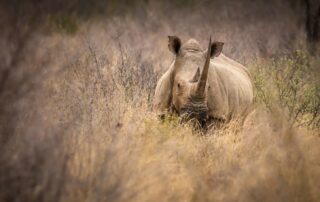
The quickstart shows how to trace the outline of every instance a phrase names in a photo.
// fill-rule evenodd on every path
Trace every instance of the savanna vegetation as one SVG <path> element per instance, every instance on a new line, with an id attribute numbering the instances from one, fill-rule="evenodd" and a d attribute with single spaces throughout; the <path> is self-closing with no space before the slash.
<path id="1" fill-rule="evenodd" d="M 260 201 L 320 201 L 320 78 L 319 73 L 320 63 L 318 30 L 320 14 L 320 4 L 316 1 L 251 1 L 247 0 L 215 1 L 176 0 L 172 1 L 139 0 L 127 1 L 45 1 L 27 0 L 23 1 L 0 1 L 0 59 L 0 201 L 16 202 L 59 201 Z M 175 116 L 160 122 L 152 110 L 152 103 L 156 82 L 169 66 L 173 58 L 167 47 L 167 35 L 178 35 L 184 40 L 195 38 L 205 47 L 210 35 L 216 40 L 225 42 L 223 53 L 248 67 L 255 87 L 254 111 L 249 115 L 243 126 L 234 121 L 220 127 L 211 129 L 204 134 L 195 130 L 187 124 L 179 124 L 179 118 Z"/>

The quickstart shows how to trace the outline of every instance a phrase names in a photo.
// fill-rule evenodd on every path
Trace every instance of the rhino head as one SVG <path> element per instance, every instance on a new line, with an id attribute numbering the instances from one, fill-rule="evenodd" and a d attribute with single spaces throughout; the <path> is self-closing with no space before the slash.
<path id="1" fill-rule="evenodd" d="M 171 110 L 184 118 L 182 120 L 188 120 L 193 119 L 198 121 L 202 126 L 208 117 L 208 111 L 206 95 L 209 87 L 208 82 L 207 82 L 210 63 L 210 59 L 219 56 L 222 50 L 224 42 L 211 42 L 211 36 L 210 38 L 208 48 L 207 50 L 202 50 L 199 44 L 196 40 L 192 39 L 183 44 L 179 38 L 175 36 L 169 36 L 169 42 L 168 47 L 171 52 L 175 55 L 175 59 L 173 63 L 170 86 L 169 86 L 171 94 Z"/>

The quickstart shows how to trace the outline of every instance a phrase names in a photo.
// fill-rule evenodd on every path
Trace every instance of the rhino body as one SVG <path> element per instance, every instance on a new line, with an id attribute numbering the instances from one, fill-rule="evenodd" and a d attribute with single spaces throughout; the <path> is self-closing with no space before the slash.
<path id="1" fill-rule="evenodd" d="M 197 40 L 191 39 L 183 45 L 178 37 L 169 37 L 169 49 L 176 55 L 175 59 L 169 68 L 158 82 L 156 87 L 153 107 L 158 114 L 162 114 L 175 112 L 179 115 L 183 115 L 187 114 L 189 117 L 198 119 L 202 123 L 208 120 L 213 120 L 228 121 L 236 117 L 243 117 L 248 113 L 253 101 L 253 88 L 250 76 L 247 68 L 221 53 L 223 45 L 220 41 L 211 43 L 211 38 L 209 45 L 208 50 L 202 50 Z"/>

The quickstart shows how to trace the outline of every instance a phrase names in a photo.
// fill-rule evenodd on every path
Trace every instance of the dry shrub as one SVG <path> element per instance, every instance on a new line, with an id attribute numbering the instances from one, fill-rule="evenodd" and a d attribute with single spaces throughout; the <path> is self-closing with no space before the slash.
<path id="1" fill-rule="evenodd" d="M 67 116 L 57 122 L 63 125 L 68 125 L 69 129 L 65 139 L 65 146 L 70 157 L 67 171 L 70 178 L 66 184 L 62 201 L 148 201 L 152 200 L 167 201 L 235 201 L 260 201 L 316 201 L 319 197 L 316 189 L 320 175 L 317 163 L 319 155 L 317 130 L 313 132 L 305 129 L 291 128 L 285 117 L 281 119 L 268 113 L 262 108 L 258 108 L 248 121 L 241 131 L 237 122 L 233 122 L 219 129 L 213 129 L 205 135 L 197 133 L 189 126 L 178 124 L 178 120 L 172 119 L 161 123 L 150 110 L 148 98 L 151 94 L 137 79 L 143 80 L 144 75 L 153 80 L 157 75 L 150 77 L 150 73 L 141 73 L 137 67 L 144 61 L 138 60 L 125 61 L 134 54 L 127 50 L 125 54 L 115 48 L 114 52 L 119 51 L 119 56 L 105 63 L 99 54 L 99 48 L 93 49 L 85 44 L 83 48 L 85 54 L 81 54 L 59 78 L 53 78 L 48 85 L 49 89 L 54 85 L 59 85 L 49 101 Z M 103 72 L 100 78 L 98 71 Z"/>
<path id="2" fill-rule="evenodd" d="M 320 110 L 320 81 L 319 72 L 316 70 L 318 57 L 312 57 L 304 51 L 296 51 L 291 54 L 285 56 L 272 58 L 268 60 L 261 60 L 257 61 L 253 68 L 253 76 L 256 88 L 256 101 L 259 103 L 263 103 L 269 110 L 274 111 L 274 107 L 278 104 L 288 117 L 290 125 L 305 126 L 312 128 L 320 128 L 320 122 L 319 116 Z"/>

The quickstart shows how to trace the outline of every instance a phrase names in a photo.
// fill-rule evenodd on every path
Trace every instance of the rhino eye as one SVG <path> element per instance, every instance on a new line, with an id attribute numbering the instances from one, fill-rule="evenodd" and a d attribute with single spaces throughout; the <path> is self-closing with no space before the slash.
<path id="1" fill-rule="evenodd" d="M 177 86 L 179 89 L 181 87 L 180 83 L 178 83 Z"/>

